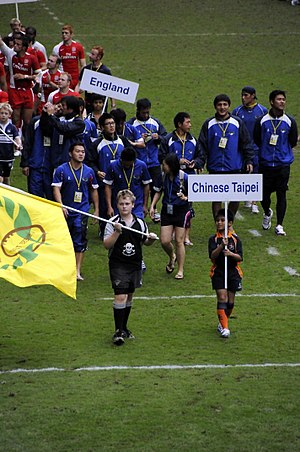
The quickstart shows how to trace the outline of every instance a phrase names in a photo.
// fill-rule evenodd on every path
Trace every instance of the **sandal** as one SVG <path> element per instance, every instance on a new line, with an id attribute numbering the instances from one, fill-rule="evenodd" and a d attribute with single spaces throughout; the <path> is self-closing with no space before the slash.
<path id="1" fill-rule="evenodd" d="M 182 273 L 178 273 L 175 275 L 175 279 L 178 280 L 182 280 L 184 277 Z"/>
<path id="2" fill-rule="evenodd" d="M 166 272 L 169 274 L 173 273 L 177 259 L 176 255 L 174 254 L 172 259 L 170 259 L 170 260 L 166 267 Z"/>
<path id="3" fill-rule="evenodd" d="M 193 244 L 190 240 L 186 240 L 184 243 L 185 246 L 193 246 Z"/>

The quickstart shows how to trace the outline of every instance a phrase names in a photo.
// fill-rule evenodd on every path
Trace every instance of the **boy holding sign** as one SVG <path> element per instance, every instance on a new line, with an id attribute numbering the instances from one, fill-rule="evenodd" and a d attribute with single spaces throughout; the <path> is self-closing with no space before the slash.
<path id="1" fill-rule="evenodd" d="M 208 246 L 209 256 L 213 263 L 210 273 L 213 288 L 216 292 L 217 298 L 217 313 L 219 321 L 217 329 L 223 338 L 230 337 L 230 331 L 228 327 L 228 320 L 233 310 L 236 291 L 242 290 L 242 272 L 239 263 L 243 260 L 242 243 L 238 236 L 231 231 L 234 217 L 232 212 L 229 209 L 227 213 L 228 219 L 228 232 L 226 238 L 225 229 L 225 209 L 220 209 L 216 216 L 216 228 L 217 232 L 209 238 Z M 225 257 L 227 257 L 227 289 L 225 283 Z"/>

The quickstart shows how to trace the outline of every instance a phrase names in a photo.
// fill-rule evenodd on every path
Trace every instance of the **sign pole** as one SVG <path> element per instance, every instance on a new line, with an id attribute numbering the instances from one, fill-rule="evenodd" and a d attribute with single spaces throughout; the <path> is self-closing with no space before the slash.
<path id="1" fill-rule="evenodd" d="M 228 201 L 225 201 L 225 238 L 228 238 Z M 227 256 L 225 256 L 225 260 L 224 277 L 224 283 L 225 289 L 227 289 L 228 283 L 228 265 Z M 225 250 L 227 250 L 227 245 L 225 245 Z"/>

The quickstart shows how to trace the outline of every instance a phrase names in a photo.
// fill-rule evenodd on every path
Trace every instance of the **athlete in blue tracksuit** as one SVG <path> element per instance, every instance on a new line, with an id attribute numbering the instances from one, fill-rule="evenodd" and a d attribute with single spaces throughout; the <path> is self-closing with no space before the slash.
<path id="1" fill-rule="evenodd" d="M 200 168 L 203 169 L 205 163 L 210 174 L 236 174 L 245 171 L 249 173 L 253 171 L 253 165 L 254 151 L 250 136 L 246 126 L 240 118 L 230 114 L 229 109 L 231 102 L 229 97 L 225 94 L 219 94 L 214 100 L 214 106 L 216 110 L 216 115 L 206 120 L 202 126 L 198 139 L 200 147 Z M 212 208 L 214 219 L 221 206 L 221 202 L 212 202 Z M 234 214 L 238 211 L 239 202 L 230 202 L 229 208 Z"/>
<path id="2" fill-rule="evenodd" d="M 257 120 L 254 131 L 254 140 L 259 149 L 259 172 L 263 174 L 263 199 L 261 203 L 264 210 L 264 214 L 262 226 L 264 230 L 271 229 L 271 219 L 274 211 L 270 208 L 271 202 L 271 193 L 275 191 L 277 200 L 276 208 L 277 220 L 275 231 L 276 235 L 286 235 L 282 225 L 286 211 L 287 206 L 286 195 L 290 173 L 290 166 L 294 160 L 293 149 L 297 144 L 298 134 L 297 125 L 295 119 L 289 115 L 285 113 L 286 95 L 284 91 L 280 90 L 275 90 L 270 93 L 269 97 L 271 108 L 269 112 Z"/>

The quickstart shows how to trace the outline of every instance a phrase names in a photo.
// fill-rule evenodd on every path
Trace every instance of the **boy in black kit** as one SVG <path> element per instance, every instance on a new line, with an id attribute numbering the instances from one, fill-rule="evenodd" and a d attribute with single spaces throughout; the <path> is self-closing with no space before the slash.
<path id="1" fill-rule="evenodd" d="M 225 239 L 225 209 L 220 209 L 216 216 L 216 224 L 217 232 L 209 238 L 208 246 L 209 256 L 213 263 L 210 273 L 213 288 L 216 292 L 217 298 L 217 313 L 219 321 L 217 329 L 223 338 L 230 337 L 230 331 L 228 327 L 228 320 L 234 308 L 235 292 L 241 290 L 242 272 L 239 263 L 243 260 L 242 243 L 238 236 L 230 230 L 232 226 L 234 217 L 232 212 L 228 210 L 228 235 Z M 227 289 L 225 289 L 225 256 L 227 256 Z"/>
<path id="2" fill-rule="evenodd" d="M 151 245 L 157 238 L 156 234 L 148 232 L 147 224 L 141 219 L 136 217 L 132 212 L 134 205 L 135 197 L 131 191 L 126 189 L 118 192 L 117 197 L 117 205 L 119 214 L 110 219 L 115 224 L 107 223 L 105 230 L 103 243 L 105 248 L 109 250 L 109 265 L 110 277 L 115 296 L 113 304 L 115 327 L 115 332 L 113 336 L 113 343 L 116 345 L 123 345 L 125 338 L 134 339 L 133 335 L 127 327 L 127 323 L 131 309 L 134 290 L 141 286 L 142 272 L 141 268 L 142 258 L 142 244 Z M 124 225 L 148 235 L 142 235 L 137 232 L 122 228 Z"/>

